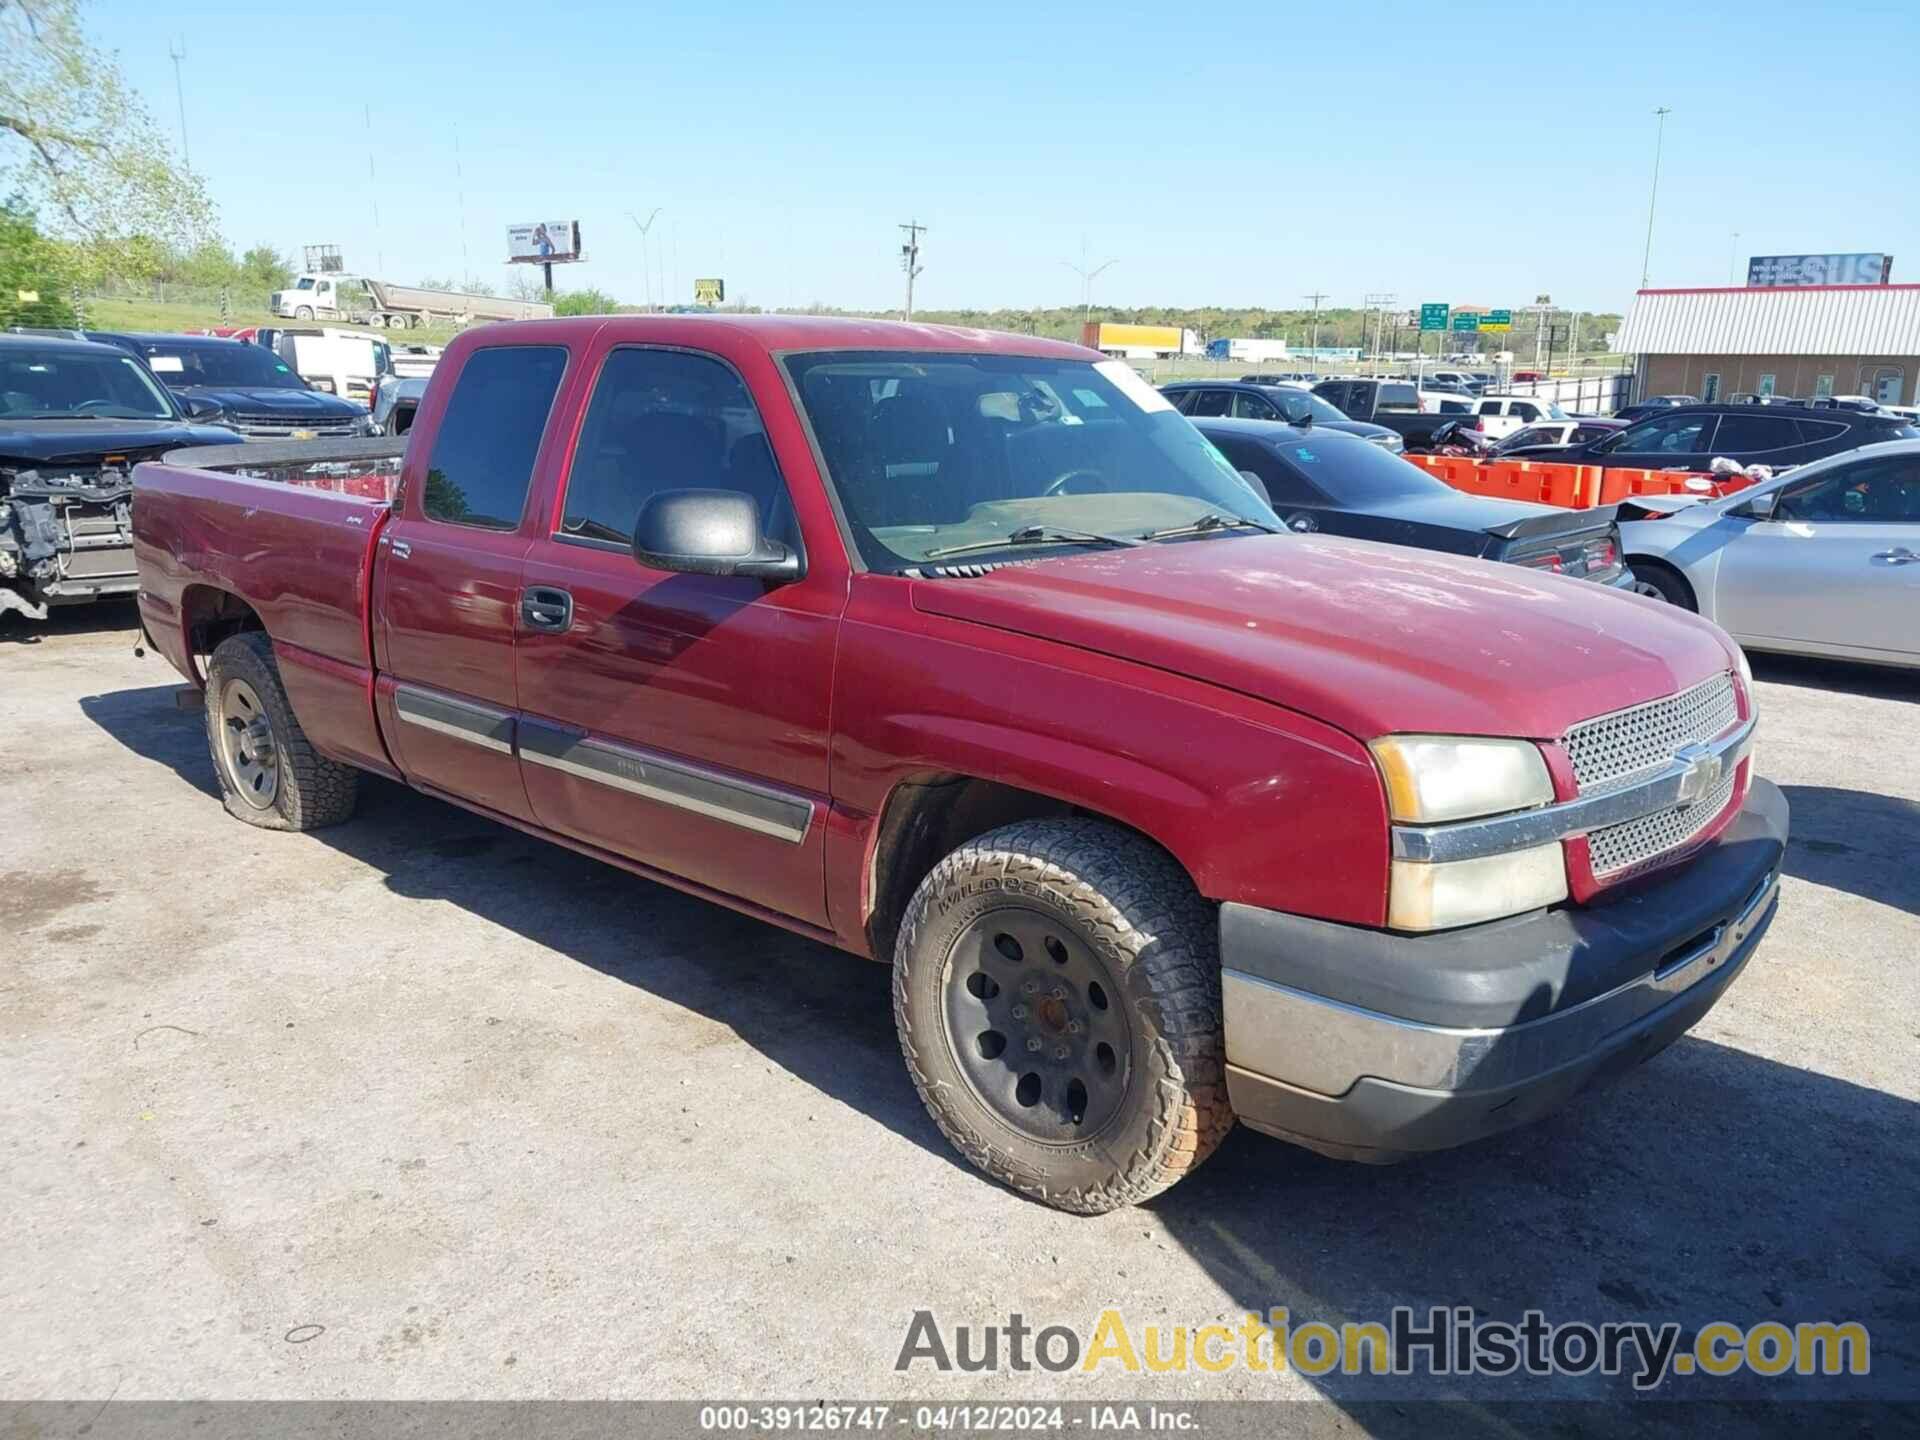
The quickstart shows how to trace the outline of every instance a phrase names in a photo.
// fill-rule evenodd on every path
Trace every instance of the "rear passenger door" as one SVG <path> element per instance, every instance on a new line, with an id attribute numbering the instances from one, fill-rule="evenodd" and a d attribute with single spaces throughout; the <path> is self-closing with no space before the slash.
<path id="1" fill-rule="evenodd" d="M 513 715 L 517 707 L 514 652 L 522 568 L 528 543 L 521 526 L 543 441 L 568 361 L 568 349 L 558 345 L 501 345 L 472 350 L 459 370 L 424 464 L 408 467 L 398 513 L 382 532 L 376 557 L 378 702 L 383 731 L 406 778 L 525 821 L 531 817 L 513 749 Z"/>
<path id="2" fill-rule="evenodd" d="M 643 502 L 664 489 L 716 489 L 749 493 L 759 504 L 763 531 L 805 551 L 786 485 L 749 388 L 728 361 L 701 351 L 623 344 L 604 351 L 554 513 L 540 518 L 524 569 L 525 602 L 518 651 L 521 771 L 534 816 L 549 829 L 802 921 L 825 925 L 823 848 L 827 812 L 829 701 L 834 636 L 845 597 L 844 573 L 818 566 L 793 584 L 668 572 L 640 565 L 629 544 Z"/>

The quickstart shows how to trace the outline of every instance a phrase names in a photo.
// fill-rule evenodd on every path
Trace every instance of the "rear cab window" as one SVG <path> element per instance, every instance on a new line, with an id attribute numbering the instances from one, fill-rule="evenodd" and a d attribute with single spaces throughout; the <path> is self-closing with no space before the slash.
<path id="1" fill-rule="evenodd" d="M 537 455 L 569 355 L 563 346 L 493 346 L 476 350 L 462 368 L 436 432 L 422 495 L 423 514 L 432 521 L 510 532 L 518 527 L 524 510 Z"/>

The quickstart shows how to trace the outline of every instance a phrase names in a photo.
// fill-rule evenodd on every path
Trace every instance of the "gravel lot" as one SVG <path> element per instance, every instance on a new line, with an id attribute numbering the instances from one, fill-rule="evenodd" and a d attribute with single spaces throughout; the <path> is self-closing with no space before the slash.
<path id="1" fill-rule="evenodd" d="M 0 627 L 0 1378 L 4 1398 L 715 1396 L 1197 1398 L 1531 1397 L 1541 1383 L 1303 1379 L 1294 1374 L 1111 1378 L 894 1374 L 908 1319 L 924 1306 L 951 1323 L 1064 1323 L 1084 1334 L 1109 1302 L 1138 1322 L 1200 1323 L 1282 1303 L 1303 1319 L 1382 1318 L 1393 1304 L 1471 1304 L 1488 1316 L 1661 1320 L 1860 1319 L 1874 1332 L 1871 1381 L 1717 1382 L 1725 1391 L 1920 1398 L 1920 676 L 1763 660 L 1760 765 L 1791 797 L 1795 834 L 1778 922 L 1750 969 L 1692 1036 L 1574 1110 L 1519 1134 L 1397 1169 L 1348 1167 L 1239 1131 L 1201 1173 L 1147 1208 L 1090 1220 L 1057 1214 L 987 1184 L 953 1158 L 909 1086 L 894 1040 L 885 971 L 375 781 L 354 823 L 312 836 L 275 836 L 240 826 L 219 809 L 198 714 L 176 711 L 170 669 L 132 656 L 128 608 L 31 629 Z M 1621 1395 L 1622 1380 L 1553 1381 L 1569 1397 Z"/>

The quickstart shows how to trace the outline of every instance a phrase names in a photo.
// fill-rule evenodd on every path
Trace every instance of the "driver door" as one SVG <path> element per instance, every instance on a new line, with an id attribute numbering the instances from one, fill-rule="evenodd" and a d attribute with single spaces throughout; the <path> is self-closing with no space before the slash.
<path id="1" fill-rule="evenodd" d="M 1782 487 L 1771 518 L 1753 522 L 1723 548 L 1715 588 L 1715 619 L 1734 636 L 1767 647 L 1781 645 L 1861 659 L 1911 657 L 1920 652 L 1920 455 L 1900 455 L 1858 462 Z"/>

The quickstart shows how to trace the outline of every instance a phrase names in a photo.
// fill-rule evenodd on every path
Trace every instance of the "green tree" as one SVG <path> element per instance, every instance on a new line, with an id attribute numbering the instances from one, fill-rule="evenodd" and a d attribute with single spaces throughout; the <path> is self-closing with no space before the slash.
<path id="1" fill-rule="evenodd" d="M 87 277 L 126 272 L 150 251 L 132 243 L 142 236 L 190 249 L 213 235 L 213 211 L 201 179 L 179 161 L 111 57 L 93 48 L 82 31 L 77 0 L 0 0 L 0 189 L 18 191 L 54 232 L 75 243 L 77 264 Z"/>
<path id="2" fill-rule="evenodd" d="M 17 195 L 0 206 L 0 327 L 15 325 L 70 327 L 76 323 L 71 300 L 72 273 L 69 253 L 40 233 L 32 212 Z"/>
<path id="3" fill-rule="evenodd" d="M 597 315 L 617 313 L 621 307 L 613 297 L 595 288 L 588 288 L 571 291 L 556 291 L 554 298 L 555 315 L 564 316 Z"/>
<path id="4" fill-rule="evenodd" d="M 247 250 L 240 260 L 239 282 L 248 292 L 263 297 L 274 290 L 285 289 L 292 284 L 295 273 L 293 262 L 270 245 L 262 243 Z"/>

